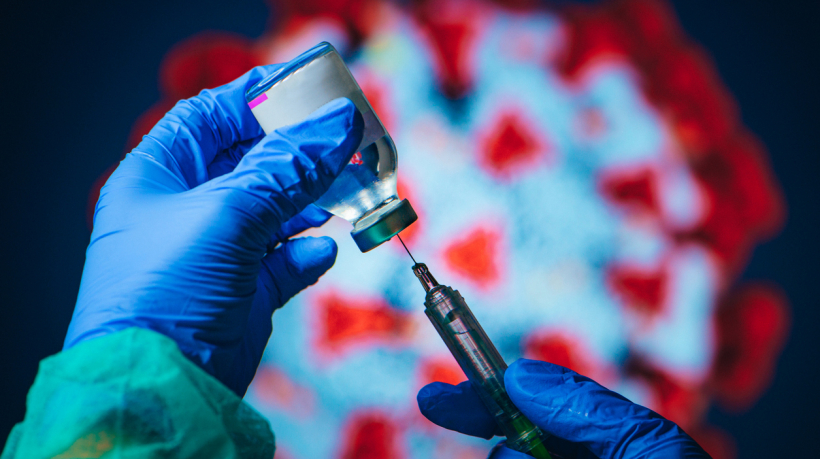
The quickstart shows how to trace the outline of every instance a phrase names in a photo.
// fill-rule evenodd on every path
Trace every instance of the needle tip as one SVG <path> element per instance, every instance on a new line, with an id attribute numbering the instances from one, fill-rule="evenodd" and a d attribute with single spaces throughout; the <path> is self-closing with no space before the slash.
<path id="1" fill-rule="evenodd" d="M 415 264 L 417 264 L 416 260 L 414 258 L 410 252 L 406 245 L 401 238 L 400 235 L 397 234 L 397 236 L 399 240 L 414 263 Z"/>

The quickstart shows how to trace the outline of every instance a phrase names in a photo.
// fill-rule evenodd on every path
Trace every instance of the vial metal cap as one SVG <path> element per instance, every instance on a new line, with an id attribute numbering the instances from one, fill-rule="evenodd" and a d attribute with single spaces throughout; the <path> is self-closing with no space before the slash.
<path id="1" fill-rule="evenodd" d="M 417 215 L 407 199 L 395 200 L 382 208 L 375 211 L 372 215 L 366 216 L 359 221 L 351 232 L 351 235 L 361 252 L 367 252 L 379 246 L 396 235 L 418 219 Z"/>

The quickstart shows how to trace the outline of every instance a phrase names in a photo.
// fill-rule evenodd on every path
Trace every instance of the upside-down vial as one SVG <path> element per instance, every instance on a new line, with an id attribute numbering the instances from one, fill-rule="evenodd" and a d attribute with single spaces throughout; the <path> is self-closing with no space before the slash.
<path id="1" fill-rule="evenodd" d="M 351 73 L 334 47 L 326 42 L 322 42 L 286 64 L 248 90 L 245 99 L 266 134 L 278 128 L 303 121 L 316 109 L 333 100 L 342 97 L 350 99 L 362 114 L 364 122 L 363 139 L 355 155 L 323 196 L 315 204 L 353 224 L 352 237 L 362 252 L 369 251 L 390 239 L 415 221 L 418 217 L 409 202 L 398 198 L 396 176 L 397 154 L 394 142 L 374 111 Z"/>

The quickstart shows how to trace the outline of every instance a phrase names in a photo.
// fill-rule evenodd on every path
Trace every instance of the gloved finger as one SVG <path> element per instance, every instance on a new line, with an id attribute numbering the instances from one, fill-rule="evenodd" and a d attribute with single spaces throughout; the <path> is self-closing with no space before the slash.
<path id="1" fill-rule="evenodd" d="M 237 143 L 231 147 L 220 152 L 216 155 L 214 159 L 208 167 L 208 176 L 209 180 L 223 175 L 227 173 L 232 172 L 240 160 L 260 141 L 264 138 L 264 133 L 251 139 L 244 140 Z"/>
<path id="2" fill-rule="evenodd" d="M 596 457 L 604 459 L 618 457 L 670 457 L 705 458 L 709 457 L 687 434 L 674 423 L 644 407 L 633 403 L 622 396 L 605 388 L 592 380 L 564 367 L 544 362 L 521 359 L 511 364 L 505 374 L 505 386 L 512 401 L 526 416 L 543 430 L 560 438 L 584 447 Z"/>
<path id="3" fill-rule="evenodd" d="M 256 67 L 228 84 L 212 89 L 203 90 L 199 95 L 178 102 L 151 130 L 135 149 L 150 156 L 186 183 L 189 189 L 207 181 L 209 177 L 208 167 L 219 152 L 230 147 L 239 142 L 257 137 L 262 134 L 261 127 L 253 116 L 245 100 L 245 93 L 250 87 L 278 69 L 281 64 Z"/>
<path id="4" fill-rule="evenodd" d="M 266 232 L 265 243 L 280 226 L 324 194 L 336 177 L 347 164 L 361 141 L 363 130 L 363 118 L 351 100 L 342 98 L 330 102 L 314 112 L 303 122 L 273 131 L 243 157 L 233 172 L 204 184 L 205 189 L 219 190 L 228 189 L 234 192 L 231 204 L 256 222 L 261 221 Z"/>
<path id="5" fill-rule="evenodd" d="M 423 415 L 436 424 L 442 427 L 469 435 L 488 439 L 495 435 L 504 436 L 502 432 L 492 416 L 486 409 L 483 403 L 469 381 L 465 381 L 455 386 L 439 382 L 434 382 L 422 388 L 417 397 L 419 407 Z M 578 447 L 564 440 L 552 436 L 547 439 L 547 447 L 550 451 L 560 453 L 555 457 L 576 458 L 593 458 L 587 451 L 579 451 Z M 503 442 L 495 449 L 503 449 L 508 451 L 497 452 L 502 456 L 490 456 L 494 458 L 498 457 L 523 458 L 528 456 L 505 447 Z"/>
<path id="6" fill-rule="evenodd" d="M 276 306 L 271 304 L 271 298 L 277 298 L 278 294 L 273 283 L 265 276 L 260 275 L 257 281 L 257 289 L 251 307 L 247 323 L 243 332 L 240 344 L 235 354 L 231 369 L 219 378 L 225 385 L 239 396 L 243 397 L 255 374 L 263 355 L 264 350 L 271 335 L 272 327 L 271 316 Z M 271 252 L 263 260 L 263 264 L 278 256 Z M 285 250 L 281 246 L 279 250 Z"/>
<path id="7" fill-rule="evenodd" d="M 269 303 L 270 312 L 283 305 L 291 298 L 305 288 L 316 283 L 321 276 L 334 264 L 338 250 L 335 241 L 329 237 L 306 237 L 289 240 L 263 259 L 260 281 L 265 284 L 266 289 L 269 293 Z"/>
<path id="8" fill-rule="evenodd" d="M 335 242 L 326 236 L 321 238 L 302 238 L 286 241 L 282 245 L 262 259 L 262 267 L 257 283 L 257 288 L 239 348 L 231 365 L 231 369 L 217 376 L 224 384 L 240 396 L 244 395 L 255 374 L 272 331 L 271 317 L 274 311 L 280 307 L 289 299 L 304 288 L 315 283 L 334 263 L 337 250 Z"/>
<path id="9" fill-rule="evenodd" d="M 253 378 L 260 363 L 272 331 L 270 293 L 265 290 L 264 283 L 260 280 L 258 289 L 253 301 L 247 324 L 244 331 L 239 347 L 235 353 L 230 370 L 216 377 L 240 397 L 244 396 Z"/>
<path id="10" fill-rule="evenodd" d="M 332 214 L 312 204 L 306 207 L 298 214 L 283 224 L 273 237 L 269 249 L 270 252 L 278 244 L 308 229 L 321 226 L 331 218 Z"/>
<path id="11" fill-rule="evenodd" d="M 491 415 L 486 409 L 469 381 L 465 381 L 456 386 L 438 382 L 431 383 L 421 389 L 417 397 L 418 402 L 421 412 L 432 422 L 442 427 L 469 435 L 489 439 L 494 435 L 503 436 L 502 432 Z M 547 440 L 546 445 L 549 451 L 555 454 L 554 459 L 562 458 L 589 459 L 595 458 L 583 448 L 552 435 Z M 508 448 L 501 441 L 489 456 L 494 459 L 501 458 L 525 458 L 532 457 Z"/>
<path id="12" fill-rule="evenodd" d="M 417 400 L 421 413 L 430 421 L 444 428 L 477 437 L 488 439 L 496 435 L 502 435 L 495 420 L 486 409 L 469 381 L 465 381 L 455 386 L 440 382 L 434 382 L 423 387 L 417 395 Z"/>

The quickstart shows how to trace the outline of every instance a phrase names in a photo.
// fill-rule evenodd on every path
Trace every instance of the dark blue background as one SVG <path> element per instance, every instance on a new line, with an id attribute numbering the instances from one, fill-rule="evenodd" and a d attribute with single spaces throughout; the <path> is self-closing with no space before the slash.
<path id="1" fill-rule="evenodd" d="M 0 270 L 0 438 L 5 438 L 13 424 L 23 418 L 25 395 L 36 373 L 38 360 L 60 350 L 75 300 L 89 235 L 85 220 L 86 201 L 92 182 L 121 156 L 133 120 L 160 98 L 156 80 L 162 56 L 177 42 L 205 29 L 225 30 L 256 38 L 264 31 L 270 13 L 262 0 L 219 2 L 208 0 L 166 0 L 133 2 L 27 2 L 3 8 L 2 47 L 2 153 L 0 161 L 2 204 Z M 721 75 L 739 103 L 745 123 L 764 141 L 790 206 L 787 228 L 775 239 L 758 247 L 743 278 L 774 280 L 788 292 L 793 312 L 793 327 L 772 387 L 749 412 L 737 416 L 712 409 L 710 420 L 736 437 L 741 458 L 793 455 L 817 456 L 814 438 L 820 427 L 820 399 L 814 391 L 819 373 L 816 355 L 820 349 L 820 294 L 815 267 L 818 256 L 817 213 L 820 194 L 818 91 L 820 1 L 730 2 L 679 0 L 673 2 L 685 31 L 711 52 Z"/>

